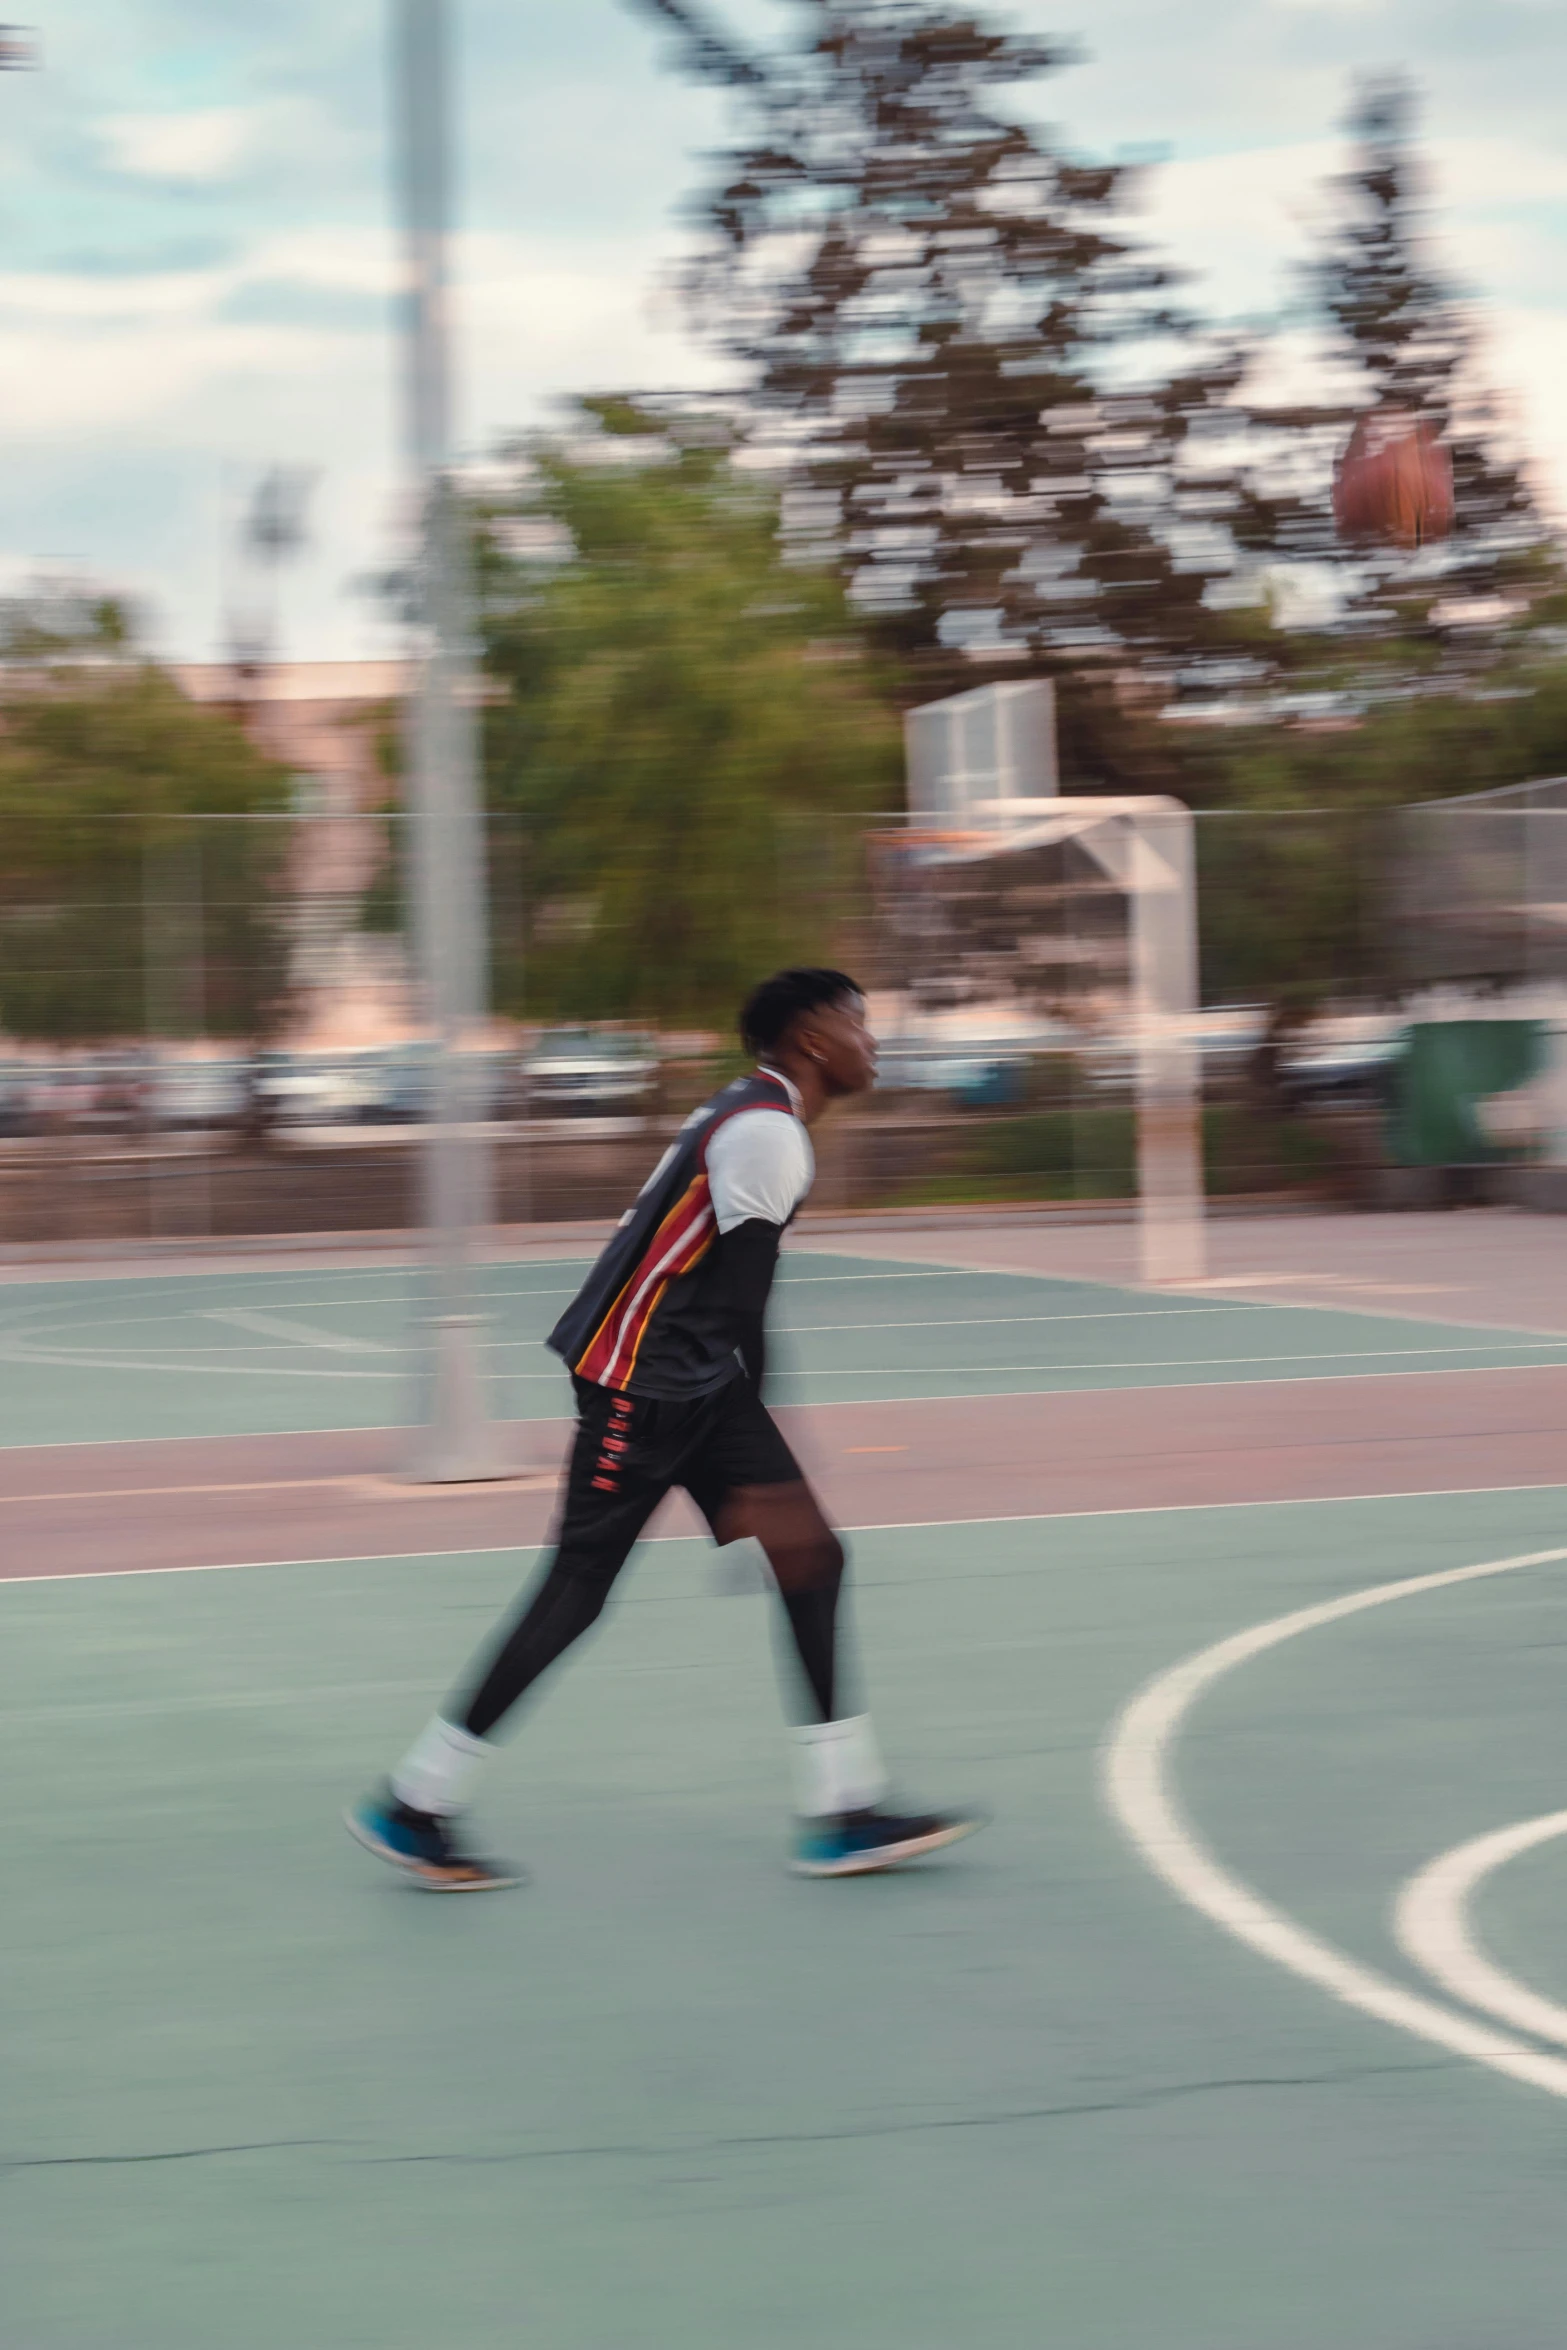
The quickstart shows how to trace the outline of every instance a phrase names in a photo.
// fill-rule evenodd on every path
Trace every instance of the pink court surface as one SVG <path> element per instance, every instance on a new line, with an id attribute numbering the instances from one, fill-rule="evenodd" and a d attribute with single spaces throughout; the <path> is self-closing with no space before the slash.
<path id="1" fill-rule="evenodd" d="M 1554 1220 L 1480 1210 L 1443 1216 L 1217 1219 L 1207 1281 L 1157 1293 L 1139 1285 L 1130 1225 L 977 1217 L 804 1226 L 775 1298 L 777 1401 L 800 1455 L 853 1542 L 858 1656 L 903 1791 L 991 1809 L 989 1833 L 918 1874 L 824 1887 L 790 1879 L 764 1595 L 743 1554 L 717 1562 L 682 1504 L 669 1505 L 596 1637 L 540 1692 L 483 1795 L 485 1838 L 532 1868 L 526 1891 L 473 1904 L 431 1901 L 378 1874 L 335 1825 L 339 1808 L 388 1762 L 533 1571 L 567 1434 L 564 1379 L 541 1343 L 595 1236 L 508 1234 L 485 1269 L 492 1364 L 519 1472 L 495 1487 L 433 1493 L 401 1481 L 418 1277 L 394 1250 L 6 1267 L 0 1273 L 0 1606 L 9 1670 L 1 1731 L 12 1804 L 3 2338 L 29 2350 L 273 2350 L 280 2344 L 679 2350 L 1034 2350 L 1466 2350 L 1560 2339 L 1559 2193 L 1567 2073 L 1567 1250 Z"/>

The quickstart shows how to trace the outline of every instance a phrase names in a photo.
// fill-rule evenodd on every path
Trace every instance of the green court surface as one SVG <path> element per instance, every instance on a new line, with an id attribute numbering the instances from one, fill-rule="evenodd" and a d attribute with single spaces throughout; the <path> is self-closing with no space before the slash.
<path id="1" fill-rule="evenodd" d="M 0 1586 L 11 1704 L 0 1725 L 10 1809 L 3 2281 L 6 2350 L 645 2350 L 1542 2350 L 1562 2339 L 1562 2102 L 1347 2005 L 1218 1929 L 1153 1876 L 1106 1809 L 1098 1762 L 1108 1725 L 1149 1676 L 1241 1628 L 1362 1588 L 1561 1544 L 1567 1489 L 1542 1492 L 1165 1512 L 873 1532 L 855 1538 L 860 1638 L 885 1739 L 909 1793 L 992 1805 L 990 1832 L 922 1873 L 828 1885 L 789 1878 L 764 1600 L 716 1597 L 706 1548 L 672 1540 L 641 1556 L 599 1636 L 543 1694 L 485 1791 L 485 1832 L 536 1871 L 524 1892 L 444 1902 L 403 1887 L 348 1843 L 336 1811 L 401 1744 L 524 1573 L 517 1553 L 400 1559 Z M 1567 1563 L 1421 1592 L 1291 1637 L 1216 1680 L 1175 1742 L 1171 1770 L 1190 1821 L 1222 1864 L 1297 1924 L 1392 1983 L 1436 1997 L 1389 1934 L 1389 1902 L 1410 1873 L 1459 1840 L 1561 1805 L 1567 1785 Z M 1544 1991 L 1566 1989 L 1567 1852 L 1553 1845 L 1487 1885 L 1483 1922 L 1496 1955 Z"/>
<path id="2" fill-rule="evenodd" d="M 1567 1338 L 1204 1296 L 1160 1296 L 1098 1284 L 797 1252 L 787 1258 L 774 1320 L 774 1363 L 780 1401 L 828 1403 L 1453 1370 L 1567 1361 Z M 18 1444 L 377 1427 L 419 1418 L 407 1347 L 418 1295 L 414 1277 L 399 1269 L 319 1270 L 27 1284 L 0 1302 L 0 1442 Z M 582 1276 L 580 1262 L 491 1267 L 487 1277 L 501 1408 L 516 1418 L 555 1417 L 570 1407 L 563 1371 L 541 1342 Z"/>

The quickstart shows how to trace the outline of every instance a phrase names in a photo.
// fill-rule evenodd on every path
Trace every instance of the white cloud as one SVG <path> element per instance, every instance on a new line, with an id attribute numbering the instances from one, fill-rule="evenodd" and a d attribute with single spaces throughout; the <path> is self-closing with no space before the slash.
<path id="1" fill-rule="evenodd" d="M 1481 348 L 1487 376 L 1498 388 L 1503 402 L 1503 423 L 1525 457 L 1538 495 L 1559 523 L 1567 523 L 1567 410 L 1562 403 L 1561 386 L 1567 371 L 1567 315 L 1498 306 L 1488 314 Z"/>
<path id="2" fill-rule="evenodd" d="M 221 107 L 165 113 L 112 115 L 97 124 L 97 136 L 112 166 L 128 175 L 151 180 L 192 184 L 212 182 L 229 176 L 254 152 L 260 128 L 260 109 Z"/>
<path id="3" fill-rule="evenodd" d="M 1431 140 L 1429 151 L 1435 165 L 1435 194 L 1439 201 L 1479 213 L 1536 204 L 1559 205 L 1567 201 L 1567 154 L 1521 137 L 1514 140 L 1473 137 L 1448 137 Z"/>
<path id="4" fill-rule="evenodd" d="M 79 549 L 83 561 L 158 584 L 172 642 L 200 652 L 213 642 L 220 466 L 295 462 L 321 468 L 316 545 L 290 580 L 288 605 L 299 652 L 350 652 L 371 641 L 372 621 L 343 583 L 377 566 L 400 472 L 396 238 L 387 228 L 374 10 L 302 19 L 298 44 L 240 44 L 228 82 L 204 81 L 202 96 L 235 100 L 179 112 L 179 74 L 125 69 L 148 58 L 146 0 L 83 0 L 68 120 L 88 122 L 117 182 L 24 204 L 25 151 L 2 165 L 16 218 L 56 224 L 7 254 L 0 276 L 0 392 L 12 453 L 6 546 Z M 1073 144 L 1105 152 L 1166 138 L 1206 149 L 1148 173 L 1141 228 L 1198 275 L 1192 299 L 1228 315 L 1274 314 L 1293 297 L 1328 178 L 1348 162 L 1335 126 L 1352 72 L 1382 56 L 1416 55 L 1429 89 L 1437 226 L 1459 278 L 1489 294 L 1486 370 L 1516 404 L 1519 431 L 1567 510 L 1567 305 L 1561 296 L 1567 169 L 1555 102 L 1561 0 L 1539 0 L 1540 39 L 1507 47 L 1521 8 L 1423 31 L 1419 0 L 1215 0 L 1199 27 L 1147 0 L 1101 0 L 1089 37 L 1100 61 L 1050 87 Z M 480 450 L 574 389 L 722 381 L 723 365 L 694 344 L 667 290 L 678 200 L 700 173 L 692 152 L 710 141 L 720 102 L 652 69 L 655 43 L 629 37 L 616 0 L 539 13 L 476 0 L 469 29 L 467 218 L 484 226 L 458 243 L 454 309 L 463 443 Z M 149 472 L 186 490 L 193 559 L 170 555 L 112 489 Z M 241 240 L 210 266 L 150 269 L 141 275 L 56 265 L 69 248 L 126 256 L 186 250 L 194 232 Z M 730 0 L 731 22 L 774 30 L 771 0 Z M 43 103 L 64 86 L 64 59 L 22 94 Z M 564 47 L 539 72 L 534 13 Z M 1051 0 L 1012 0 L 1025 22 L 1055 24 Z M 106 23 L 128 44 L 102 65 Z M 529 71 L 499 70 L 525 52 Z"/>
<path id="5" fill-rule="evenodd" d="M 1305 253 L 1312 224 L 1322 211 L 1321 182 L 1342 163 L 1342 151 L 1330 141 L 1313 141 L 1170 162 L 1149 173 L 1139 227 L 1178 262 L 1201 273 L 1196 298 L 1228 312 L 1273 310 L 1293 292 L 1289 265 Z"/>
<path id="6" fill-rule="evenodd" d="M 235 281 L 233 272 L 205 269 L 113 276 L 35 271 L 0 274 L 0 310 L 14 325 L 23 320 L 76 320 L 86 325 L 119 322 L 151 324 L 171 316 L 206 311 Z"/>
<path id="7" fill-rule="evenodd" d="M 257 243 L 237 268 L 236 277 L 246 283 L 294 284 L 312 290 L 389 297 L 399 284 L 398 249 L 391 228 L 324 225 L 267 238 Z M 459 275 L 466 275 L 472 237 L 455 241 Z"/>
<path id="8" fill-rule="evenodd" d="M 365 296 L 389 296 L 397 282 L 397 246 L 386 232 L 349 225 L 261 238 L 225 266 L 130 278 L 13 272 L 0 277 L 0 400 L 11 441 L 62 482 L 100 466 L 131 483 L 146 465 L 175 462 L 204 483 L 196 503 L 206 551 L 154 582 L 143 579 L 140 539 L 112 495 L 98 507 L 91 546 L 74 523 L 67 542 L 86 562 L 130 583 L 156 587 L 163 641 L 198 657 L 216 650 L 222 623 L 215 590 L 222 468 L 288 461 L 321 470 L 315 543 L 289 577 L 284 627 L 301 657 L 341 657 L 377 647 L 384 630 L 351 582 L 384 566 L 403 470 L 398 444 L 401 358 L 392 303 L 366 313 Z M 692 346 L 657 289 L 670 257 L 669 239 L 606 241 L 477 233 L 458 239 L 454 251 L 456 360 L 462 443 L 477 450 L 539 420 L 551 400 L 579 389 L 716 381 L 722 369 Z M 255 293 L 281 300 L 284 317 L 255 316 Z M 285 315 L 290 289 L 309 297 L 296 320 Z M 322 296 L 344 295 L 342 319 Z"/>
<path id="9" fill-rule="evenodd" d="M 1326 183 L 1346 169 L 1346 149 L 1336 141 L 1314 140 L 1173 161 L 1150 172 L 1144 184 L 1140 228 L 1179 261 L 1201 271 L 1208 296 L 1222 308 L 1271 310 L 1293 293 L 1289 264 L 1305 255 L 1332 202 Z M 1452 137 L 1430 143 L 1433 174 L 1430 226 L 1439 262 L 1446 261 L 1473 290 L 1502 301 L 1558 293 L 1561 280 L 1562 206 L 1567 204 L 1567 158 L 1541 143 Z"/>

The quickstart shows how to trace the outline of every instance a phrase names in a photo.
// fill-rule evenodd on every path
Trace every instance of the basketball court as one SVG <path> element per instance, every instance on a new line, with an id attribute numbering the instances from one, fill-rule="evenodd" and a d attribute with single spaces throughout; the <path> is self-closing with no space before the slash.
<path id="1" fill-rule="evenodd" d="M 990 1832 L 921 1872 L 831 1885 L 790 1878 L 766 1599 L 673 1511 L 627 1574 L 601 1632 L 541 1695 L 484 1795 L 485 1834 L 534 1871 L 523 1893 L 465 1904 L 419 1896 L 353 1850 L 336 1814 L 400 1747 L 534 1564 L 564 1438 L 564 1380 L 540 1344 L 581 1263 L 522 1246 L 486 1274 L 520 1475 L 506 1487 L 439 1494 L 398 1481 L 412 1276 L 391 1261 L 12 1280 L 0 1293 L 7 1780 L 13 1791 L 6 2335 L 29 2350 L 269 2350 L 293 2340 L 377 2350 L 855 2345 L 857 2350 L 1147 2350 L 1432 2350 L 1557 2338 L 1559 2144 L 1567 2086 L 1567 1707 L 1567 1307 L 1550 1220 L 1504 1216 L 1258 1219 L 1216 1226 L 1213 1279 L 1166 1293 L 1138 1286 L 1126 1228 L 1028 1225 L 808 1234 L 789 1253 L 774 1312 L 792 1437 L 853 1536 L 856 1607 L 871 1696 L 902 1789 L 993 1809 Z"/>

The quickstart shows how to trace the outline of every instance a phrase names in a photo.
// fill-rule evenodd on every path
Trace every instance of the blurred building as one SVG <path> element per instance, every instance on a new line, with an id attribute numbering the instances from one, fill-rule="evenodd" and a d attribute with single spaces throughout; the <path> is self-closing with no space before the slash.
<path id="1" fill-rule="evenodd" d="M 407 969 L 400 936 L 364 926 L 366 897 L 387 878 L 394 851 L 388 805 L 396 790 L 385 757 L 408 672 L 400 660 L 370 661 L 173 664 L 169 673 L 190 700 L 232 712 L 258 749 L 292 771 L 299 825 L 292 861 L 294 950 L 292 978 L 304 1013 L 301 1043 L 349 1046 L 375 1043 L 407 1034 L 411 1020 Z"/>

